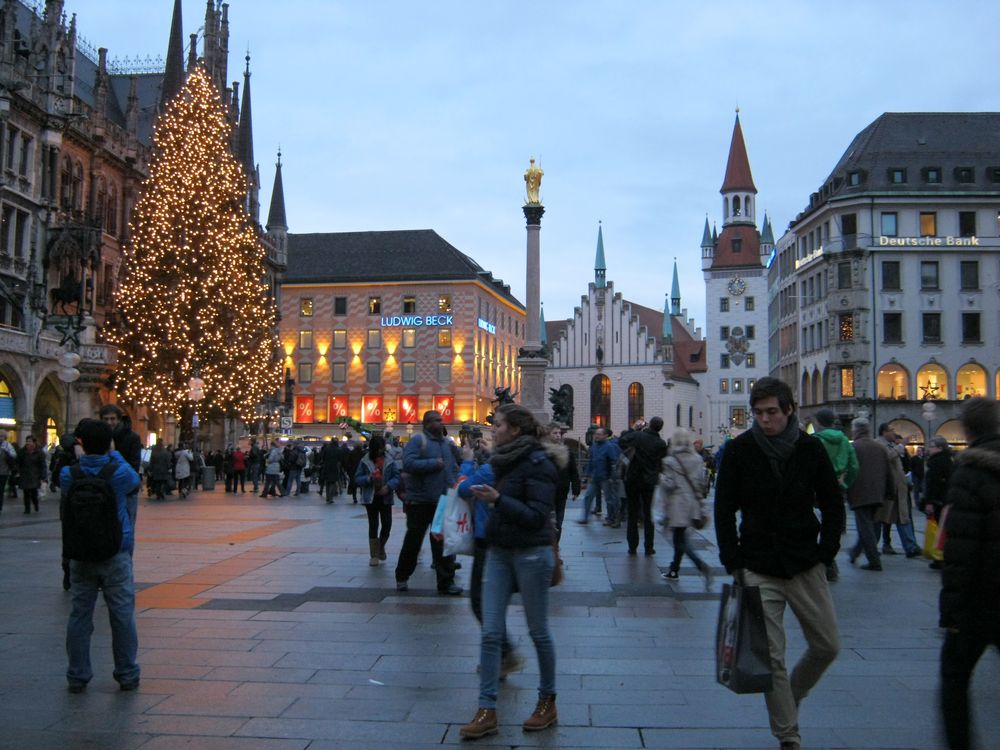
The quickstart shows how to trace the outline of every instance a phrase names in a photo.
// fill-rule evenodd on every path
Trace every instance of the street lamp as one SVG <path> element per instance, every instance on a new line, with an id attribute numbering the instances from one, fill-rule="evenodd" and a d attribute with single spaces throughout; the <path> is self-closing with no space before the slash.
<path id="1" fill-rule="evenodd" d="M 195 375 L 190 378 L 188 384 L 188 397 L 194 403 L 192 419 L 193 447 L 196 451 L 198 448 L 198 432 L 199 426 L 198 403 L 205 398 L 203 379 Z"/>
<path id="2" fill-rule="evenodd" d="M 929 443 L 931 438 L 931 425 L 936 412 L 936 404 L 927 400 L 922 407 L 922 415 L 927 422 L 927 432 L 925 436 L 925 450 L 929 447 Z"/>
<path id="3" fill-rule="evenodd" d="M 60 381 L 64 383 L 66 388 L 66 415 L 65 428 L 64 432 L 69 432 L 70 426 L 70 402 L 71 388 L 70 384 L 78 380 L 81 374 L 77 366 L 81 363 L 81 358 L 77 353 L 70 351 L 65 351 L 59 358 L 60 369 L 58 375 Z"/>

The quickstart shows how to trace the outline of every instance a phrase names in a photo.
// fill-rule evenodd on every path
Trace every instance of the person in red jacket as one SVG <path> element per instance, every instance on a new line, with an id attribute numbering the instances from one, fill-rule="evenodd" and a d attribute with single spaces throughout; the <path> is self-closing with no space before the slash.
<path id="1" fill-rule="evenodd" d="M 247 463 L 247 454 L 242 451 L 241 447 L 237 446 L 233 452 L 231 457 L 233 474 L 232 485 L 232 492 L 236 494 L 236 488 L 239 484 L 239 491 L 241 494 L 245 493 L 245 487 Z"/>

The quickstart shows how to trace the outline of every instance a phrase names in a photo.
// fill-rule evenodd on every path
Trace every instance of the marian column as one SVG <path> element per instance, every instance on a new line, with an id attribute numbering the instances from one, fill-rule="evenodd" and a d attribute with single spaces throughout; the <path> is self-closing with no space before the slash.
<path id="1" fill-rule="evenodd" d="M 523 174 L 528 198 L 523 208 L 526 221 L 527 245 L 526 272 L 526 344 L 521 348 L 517 362 L 521 372 L 521 403 L 530 410 L 541 424 L 545 424 L 552 418 L 545 404 L 545 374 L 548 354 L 541 343 L 540 324 L 540 225 L 544 210 L 539 194 L 543 172 L 532 157 L 528 170 Z"/>

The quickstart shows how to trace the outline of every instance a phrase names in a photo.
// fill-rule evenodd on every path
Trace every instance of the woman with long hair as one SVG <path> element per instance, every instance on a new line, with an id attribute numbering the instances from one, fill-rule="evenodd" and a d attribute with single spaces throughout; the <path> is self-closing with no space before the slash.
<path id="1" fill-rule="evenodd" d="M 706 591 L 711 589 L 713 578 L 710 567 L 696 554 L 687 541 L 688 528 L 707 517 L 705 498 L 707 487 L 703 459 L 694 449 L 691 433 L 679 428 L 672 436 L 668 456 L 664 459 L 661 486 L 665 500 L 667 522 L 672 531 L 674 554 L 673 560 L 668 571 L 663 577 L 669 580 L 678 579 L 682 557 L 686 554 L 705 578 Z"/>
<path id="2" fill-rule="evenodd" d="M 462 738 L 476 739 L 499 732 L 496 707 L 507 607 L 515 587 L 519 590 L 529 630 L 537 654 L 540 676 L 537 707 L 522 726 L 525 731 L 543 730 L 556 723 L 555 648 L 548 624 L 548 594 L 555 565 L 553 542 L 555 532 L 552 522 L 557 471 L 546 448 L 539 440 L 540 428 L 530 411 L 521 405 L 505 404 L 493 414 L 494 452 L 490 462 L 495 478 L 495 486 L 480 484 L 473 487 L 476 499 L 489 505 L 487 528 L 488 548 L 483 578 L 479 708 L 472 721 L 460 728 Z"/>
<path id="3" fill-rule="evenodd" d="M 386 456 L 386 444 L 384 438 L 376 435 L 369 440 L 367 452 L 359 462 L 355 475 L 355 484 L 361 491 L 361 502 L 366 509 L 368 522 L 369 566 L 376 567 L 386 558 L 385 547 L 390 535 L 392 523 L 392 511 L 394 492 L 398 484 L 400 474 L 396 462 Z"/>

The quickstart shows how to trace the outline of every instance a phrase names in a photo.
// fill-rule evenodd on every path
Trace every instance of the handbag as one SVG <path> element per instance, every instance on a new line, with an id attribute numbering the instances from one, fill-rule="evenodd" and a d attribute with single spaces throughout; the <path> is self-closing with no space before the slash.
<path id="1" fill-rule="evenodd" d="M 737 694 L 769 692 L 772 687 L 772 676 L 766 628 L 759 586 L 748 586 L 735 581 L 723 586 L 716 636 L 716 679 L 722 685 Z"/>
<path id="2" fill-rule="evenodd" d="M 946 522 L 951 505 L 950 504 L 943 507 L 938 524 L 938 531 L 934 545 L 934 550 L 940 556 L 933 558 L 937 560 L 943 560 L 943 552 L 947 538 L 946 529 Z"/>

